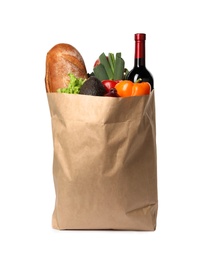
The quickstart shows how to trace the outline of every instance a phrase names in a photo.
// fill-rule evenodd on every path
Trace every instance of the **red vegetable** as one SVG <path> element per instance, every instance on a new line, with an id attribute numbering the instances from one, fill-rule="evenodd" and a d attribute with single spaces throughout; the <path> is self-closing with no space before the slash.
<path id="1" fill-rule="evenodd" d="M 116 89 L 115 88 L 111 88 L 108 93 L 105 94 L 105 96 L 112 97 L 120 97 L 118 94 Z"/>
<path id="2" fill-rule="evenodd" d="M 108 92 L 113 88 L 114 88 L 116 84 L 120 82 L 120 80 L 103 80 L 102 83 L 106 89 L 107 93 Z"/>
<path id="3" fill-rule="evenodd" d="M 97 66 L 101 63 L 99 58 L 95 61 L 94 66 L 95 67 Z M 106 56 L 106 57 L 108 61 L 108 56 Z"/>
<path id="4" fill-rule="evenodd" d="M 100 64 L 100 60 L 98 59 L 97 59 L 94 64 L 94 67 L 98 66 Z"/>

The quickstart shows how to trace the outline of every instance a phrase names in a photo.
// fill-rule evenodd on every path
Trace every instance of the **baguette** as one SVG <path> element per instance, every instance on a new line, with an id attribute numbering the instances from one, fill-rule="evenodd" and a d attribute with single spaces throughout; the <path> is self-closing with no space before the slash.
<path id="1" fill-rule="evenodd" d="M 45 80 L 46 92 L 57 92 L 57 89 L 67 87 L 69 83 L 70 79 L 68 75 L 70 73 L 74 74 L 75 77 L 80 78 L 88 78 L 88 76 L 85 64 L 83 59 L 81 55 L 77 49 L 71 45 L 69 44 L 63 43 L 59 43 L 50 49 L 47 54 L 46 59 L 46 71 Z"/>

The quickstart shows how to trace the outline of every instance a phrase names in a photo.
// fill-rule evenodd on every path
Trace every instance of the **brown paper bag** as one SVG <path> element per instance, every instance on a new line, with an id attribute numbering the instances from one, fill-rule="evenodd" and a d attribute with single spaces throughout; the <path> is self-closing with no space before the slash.
<path id="1" fill-rule="evenodd" d="M 82 95 L 51 93 L 47 94 L 51 115 L 54 150 L 53 167 L 53 174 L 55 187 L 56 199 L 52 220 L 52 226 L 56 229 L 103 229 L 126 230 L 146 230 L 150 231 L 156 229 L 157 207 L 157 169 L 156 146 L 154 90 L 149 96 L 120 98 L 101 97 Z"/>

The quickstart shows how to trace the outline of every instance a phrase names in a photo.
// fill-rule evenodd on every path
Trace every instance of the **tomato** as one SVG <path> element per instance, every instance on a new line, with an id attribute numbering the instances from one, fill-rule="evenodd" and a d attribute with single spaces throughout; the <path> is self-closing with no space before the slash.
<path id="1" fill-rule="evenodd" d="M 128 80 L 123 80 L 121 81 L 115 85 L 115 87 L 119 96 L 122 97 L 127 97 L 132 95 L 132 90 L 134 83 L 132 81 Z"/>
<path id="2" fill-rule="evenodd" d="M 150 83 L 146 82 L 142 82 L 138 83 L 134 83 L 132 89 L 132 96 L 136 96 L 149 95 L 151 91 L 151 87 Z"/>

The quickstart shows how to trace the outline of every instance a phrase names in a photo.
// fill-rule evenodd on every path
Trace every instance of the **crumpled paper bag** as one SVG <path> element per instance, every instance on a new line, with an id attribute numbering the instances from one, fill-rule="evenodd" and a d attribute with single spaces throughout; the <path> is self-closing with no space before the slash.
<path id="1" fill-rule="evenodd" d="M 100 229 L 154 231 L 156 227 L 158 205 L 157 190 L 157 160 L 154 89 L 149 96 L 117 98 L 55 93 L 47 93 L 48 101 L 51 115 L 54 152 L 53 163 L 53 174 L 56 198 L 52 221 L 52 228 L 61 230 L 70 229 Z"/>

